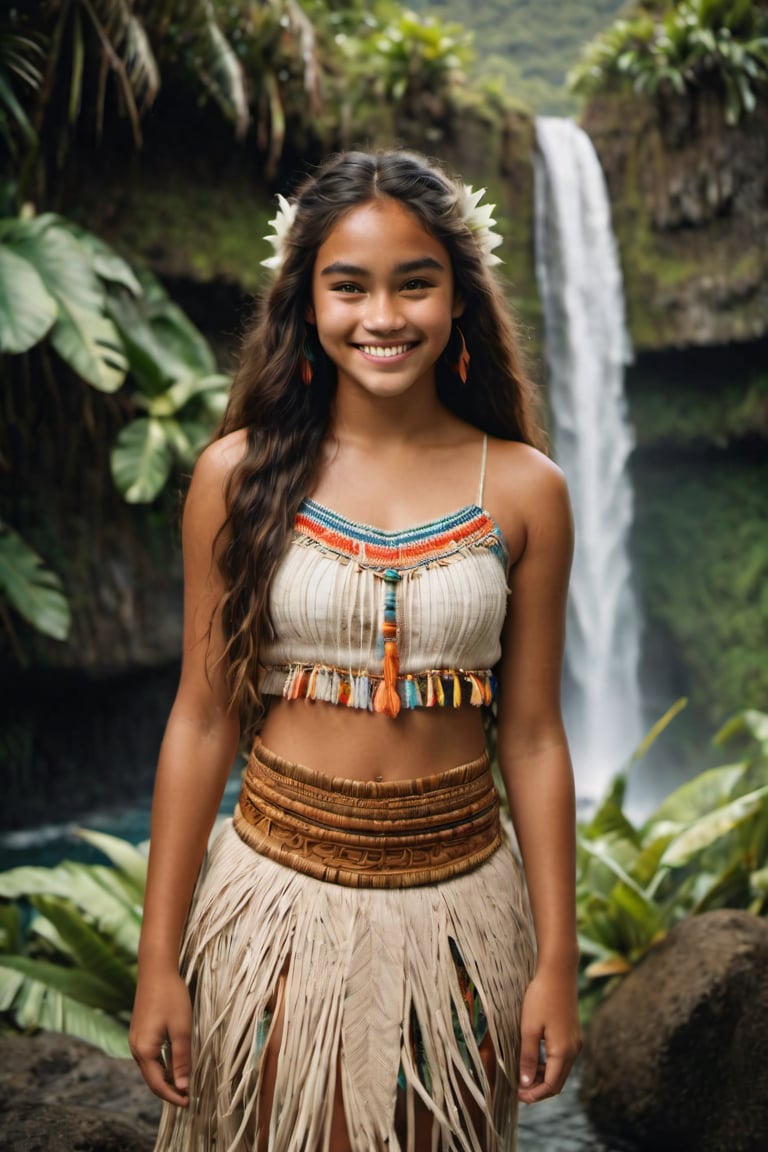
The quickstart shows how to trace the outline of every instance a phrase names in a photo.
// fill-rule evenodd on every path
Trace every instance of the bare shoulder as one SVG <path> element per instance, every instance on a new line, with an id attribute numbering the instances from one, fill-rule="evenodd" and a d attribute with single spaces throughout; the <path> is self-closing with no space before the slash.
<path id="1" fill-rule="evenodd" d="M 516 491 L 523 495 L 535 495 L 540 498 L 549 495 L 557 500 L 567 489 L 565 478 L 560 467 L 543 452 L 532 446 L 518 441 L 489 440 L 488 467 L 489 480 L 500 484 L 506 491 Z"/>
<path id="2" fill-rule="evenodd" d="M 489 441 L 485 494 L 486 507 L 498 522 L 510 545 L 510 551 L 514 554 L 520 551 L 533 530 L 542 530 L 548 523 L 570 532 L 571 509 L 566 480 L 560 467 L 541 451 L 527 444 L 493 439 Z"/>
<path id="3" fill-rule="evenodd" d="M 223 522 L 226 516 L 226 487 L 230 476 L 245 454 L 247 433 L 242 429 L 215 440 L 204 449 L 196 462 L 185 504 L 184 523 L 199 526 L 203 523 L 207 523 L 216 530 Z"/>
<path id="4" fill-rule="evenodd" d="M 571 508 L 566 481 L 562 471 L 546 454 L 525 443 L 489 439 L 484 501 L 485 510 L 492 516 L 506 541 L 511 565 L 515 565 L 525 555 L 529 557 L 540 551 L 568 555 L 573 545 L 573 529 Z"/>
<path id="5" fill-rule="evenodd" d="M 233 470 L 242 459 L 247 449 L 247 433 L 245 429 L 239 429 L 211 442 L 198 457 L 193 474 L 193 483 L 218 484 L 223 487 Z"/>

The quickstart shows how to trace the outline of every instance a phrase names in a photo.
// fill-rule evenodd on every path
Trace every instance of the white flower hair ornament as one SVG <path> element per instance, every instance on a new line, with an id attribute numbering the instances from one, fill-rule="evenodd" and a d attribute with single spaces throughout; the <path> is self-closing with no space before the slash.
<path id="1" fill-rule="evenodd" d="M 503 262 L 493 251 L 503 242 L 502 236 L 492 228 L 497 223 L 493 217 L 495 204 L 479 204 L 487 189 L 482 188 L 475 191 L 471 185 L 463 184 L 458 192 L 458 203 L 460 214 L 466 225 L 473 234 L 480 248 L 482 261 L 490 268 Z"/>
<path id="2" fill-rule="evenodd" d="M 475 191 L 471 185 L 463 184 L 458 192 L 458 205 L 461 218 L 475 237 L 481 252 L 481 258 L 487 266 L 492 267 L 503 262 L 493 251 L 503 242 L 502 236 L 492 229 L 496 222 L 493 216 L 495 204 L 479 204 L 487 189 L 482 188 Z M 289 202 L 283 195 L 277 194 L 278 208 L 275 216 L 268 222 L 274 230 L 263 238 L 275 249 L 273 255 L 260 261 L 263 266 L 277 273 L 285 260 L 287 239 L 296 218 L 298 204 Z"/>
<path id="3" fill-rule="evenodd" d="M 290 203 L 283 195 L 277 194 L 278 208 L 275 217 L 268 222 L 274 231 L 263 237 L 274 249 L 273 255 L 261 261 L 261 265 L 275 272 L 279 271 L 285 258 L 287 239 L 296 217 L 298 206 L 297 202 Z"/>

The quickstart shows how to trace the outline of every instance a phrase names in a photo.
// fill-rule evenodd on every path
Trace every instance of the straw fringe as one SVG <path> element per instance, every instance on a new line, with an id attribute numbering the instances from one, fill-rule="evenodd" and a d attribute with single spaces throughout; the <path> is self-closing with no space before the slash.
<path id="1" fill-rule="evenodd" d="M 258 1129 L 269 1123 L 269 1152 L 328 1152 L 337 1071 L 340 1076 L 349 1138 L 354 1152 L 416 1152 L 413 1119 L 417 1100 L 433 1113 L 433 1150 L 444 1152 L 513 1152 L 516 1146 L 516 1097 L 520 1007 L 533 967 L 533 940 L 528 903 L 517 862 L 507 842 L 479 869 L 443 883 L 404 890 L 352 889 L 310 878 L 255 853 L 227 823 L 214 844 L 197 891 L 183 949 L 182 969 L 194 995 L 192 1100 L 188 1109 L 164 1108 L 155 1152 L 255 1152 Z M 482 1002 L 497 1060 L 495 1091 L 491 1092 L 458 981 L 451 940 L 457 948 Z M 269 1118 L 259 1114 L 266 1013 L 283 1008 L 283 1030 L 273 1105 Z M 394 1126 L 398 1072 L 403 1068 L 408 1134 L 402 1145 Z M 423 1084 L 410 1047 L 411 1021 L 416 1017 L 430 1070 Z M 466 1100 L 472 1097 L 485 1117 L 486 1131 L 475 1132 Z M 467 1068 L 455 1035 L 454 1015 L 460 1022 L 472 1070 Z"/>

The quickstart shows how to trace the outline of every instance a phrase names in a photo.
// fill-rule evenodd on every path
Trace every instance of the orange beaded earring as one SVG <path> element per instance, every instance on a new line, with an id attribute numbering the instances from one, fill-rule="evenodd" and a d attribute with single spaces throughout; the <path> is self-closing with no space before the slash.
<path id="1" fill-rule="evenodd" d="M 307 387 L 311 385 L 313 377 L 314 354 L 307 338 L 303 344 L 299 362 L 301 378 L 303 383 Z"/>
<path id="2" fill-rule="evenodd" d="M 454 373 L 458 375 L 462 384 L 466 384 L 470 359 L 464 336 L 458 324 L 454 324 L 452 333 L 446 353 L 446 361 L 450 370 Z M 449 350 L 455 339 L 458 339 L 458 351 L 454 359 L 450 358 Z"/>

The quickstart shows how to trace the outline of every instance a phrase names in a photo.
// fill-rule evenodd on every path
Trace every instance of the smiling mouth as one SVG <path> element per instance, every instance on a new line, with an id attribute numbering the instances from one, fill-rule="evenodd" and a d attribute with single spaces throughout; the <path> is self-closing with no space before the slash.
<path id="1" fill-rule="evenodd" d="M 390 358 L 404 354 L 411 350 L 416 345 L 413 343 L 406 343 L 402 344 L 389 346 L 373 345 L 357 345 L 360 351 L 369 356 L 376 358 Z"/>

